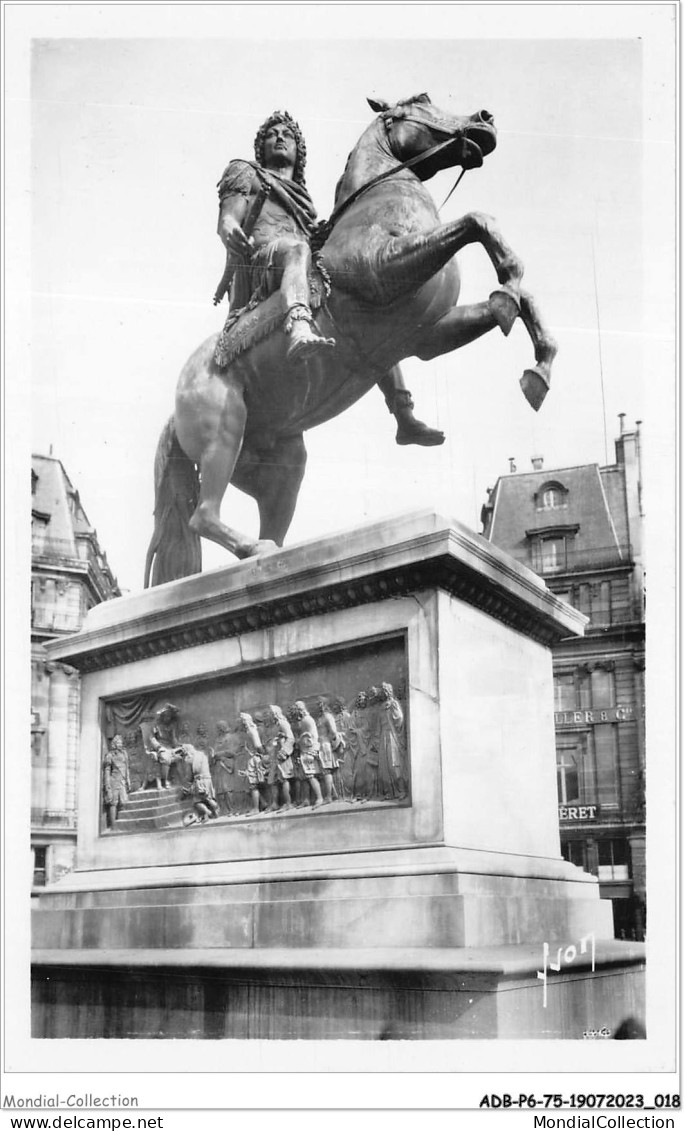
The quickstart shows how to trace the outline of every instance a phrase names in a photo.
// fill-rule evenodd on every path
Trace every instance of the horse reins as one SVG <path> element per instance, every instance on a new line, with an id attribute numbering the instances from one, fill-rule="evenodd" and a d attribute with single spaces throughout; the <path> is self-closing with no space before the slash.
<path id="1" fill-rule="evenodd" d="M 437 210 L 440 211 L 446 204 L 457 187 L 465 173 L 467 171 L 464 166 L 456 179 L 452 187 L 442 203 Z"/>
<path id="2" fill-rule="evenodd" d="M 461 140 L 460 135 L 453 135 L 422 153 L 417 155 L 382 173 L 357 189 L 335 209 L 325 224 L 325 228 L 329 232 L 340 217 L 360 196 L 388 178 L 421 162 L 427 160 L 443 150 Z M 463 168 L 461 172 L 444 203 L 448 200 L 467 169 Z M 405 116 L 402 120 L 415 122 L 422 125 L 428 124 L 420 119 L 409 116 Z M 431 128 L 441 131 L 448 132 L 441 127 L 430 123 Z"/>
<path id="3" fill-rule="evenodd" d="M 413 115 L 406 114 L 402 116 L 401 120 L 412 122 L 419 125 L 429 125 L 430 128 L 443 133 L 449 134 L 449 131 L 442 126 L 432 121 L 428 123 L 420 118 Z M 438 209 L 439 212 L 444 207 L 459 184 L 467 169 L 464 166 L 442 204 Z M 456 136 L 452 134 L 443 145 L 448 145 L 450 141 L 458 140 Z M 423 154 L 421 158 L 428 158 L 435 150 L 431 150 Z M 396 119 L 392 118 L 389 120 L 393 121 Z M 464 140 L 468 142 L 469 138 Z"/>

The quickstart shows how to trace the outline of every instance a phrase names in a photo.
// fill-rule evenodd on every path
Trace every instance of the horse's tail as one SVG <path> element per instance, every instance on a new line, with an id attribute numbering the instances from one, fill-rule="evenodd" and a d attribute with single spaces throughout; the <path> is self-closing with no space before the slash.
<path id="1" fill-rule="evenodd" d="M 189 520 L 197 505 L 199 497 L 199 475 L 195 463 L 185 454 L 177 439 L 174 420 L 172 415 L 161 433 L 156 452 L 154 468 L 155 500 L 154 512 L 155 522 L 152 538 L 146 555 L 144 587 L 154 586 L 201 571 L 201 538 L 190 529 Z"/>

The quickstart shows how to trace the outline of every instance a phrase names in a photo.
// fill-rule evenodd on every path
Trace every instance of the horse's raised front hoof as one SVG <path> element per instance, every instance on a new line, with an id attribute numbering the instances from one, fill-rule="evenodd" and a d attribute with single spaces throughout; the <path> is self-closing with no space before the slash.
<path id="1" fill-rule="evenodd" d="M 536 368 L 525 369 L 520 384 L 524 395 L 529 403 L 535 411 L 539 410 L 550 387 L 548 379 Z"/>
<path id="2" fill-rule="evenodd" d="M 516 319 L 520 313 L 519 299 L 513 289 L 505 285 L 489 295 L 489 305 L 497 324 L 505 336 L 508 336 Z"/>

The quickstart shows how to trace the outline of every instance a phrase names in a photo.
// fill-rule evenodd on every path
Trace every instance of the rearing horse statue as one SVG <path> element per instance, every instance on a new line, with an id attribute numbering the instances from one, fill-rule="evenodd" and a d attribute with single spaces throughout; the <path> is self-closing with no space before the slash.
<path id="1" fill-rule="evenodd" d="M 227 337 L 228 361 L 218 365 L 215 356 L 219 335 L 213 335 L 194 352 L 180 374 L 174 412 L 160 438 L 155 463 L 155 528 L 146 559 L 145 585 L 173 580 L 201 570 L 200 537 L 211 539 L 242 560 L 282 545 L 292 520 L 306 462 L 303 432 L 336 416 L 359 400 L 387 372 L 408 356 L 428 360 L 464 346 L 498 326 L 506 336 L 519 315 L 532 339 L 535 362 L 520 378 L 524 395 L 536 411 L 548 390 L 556 345 L 543 326 L 532 297 L 520 287 L 523 267 L 488 216 L 475 212 L 443 224 L 424 182 L 440 170 L 458 166 L 465 170 L 480 166 L 497 145 L 493 117 L 485 110 L 463 118 L 440 110 L 423 94 L 392 104 L 368 99 L 377 115 L 360 138 L 337 185 L 334 210 L 316 258 L 317 270 L 312 291 L 318 294 L 315 322 L 320 335 L 335 338 L 336 347 L 302 361 L 288 363 L 280 294 L 243 313 Z M 455 256 L 465 245 L 480 242 L 492 262 L 498 284 L 486 301 L 458 307 L 460 276 Z M 221 522 L 220 505 L 230 482 L 256 500 L 260 517 L 259 539 L 250 538 Z"/>

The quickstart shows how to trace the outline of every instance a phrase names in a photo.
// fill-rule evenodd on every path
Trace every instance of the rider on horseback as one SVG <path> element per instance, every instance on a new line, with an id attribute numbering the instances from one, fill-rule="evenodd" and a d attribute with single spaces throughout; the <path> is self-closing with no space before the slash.
<path id="1" fill-rule="evenodd" d="M 304 181 L 306 149 L 300 128 L 287 112 L 277 110 L 262 125 L 255 138 L 255 162 L 233 160 L 226 168 L 218 185 L 220 205 L 218 233 L 228 252 L 227 276 L 232 273 L 231 308 L 237 310 L 280 289 L 286 312 L 285 329 L 290 338 L 287 354 L 288 361 L 304 359 L 319 351 L 333 348 L 335 340 L 320 336 L 313 322 L 310 303 L 309 274 L 311 267 L 310 239 L 315 225 L 316 212 Z M 390 411 L 398 422 L 397 443 L 431 446 L 443 443 L 445 435 L 415 419 L 411 394 L 406 388 L 399 367 L 395 366 L 378 382 Z"/>
<path id="2" fill-rule="evenodd" d="M 312 321 L 308 275 L 311 265 L 309 239 L 315 223 L 316 213 L 304 182 L 305 149 L 298 125 L 285 112 L 273 114 L 260 129 L 255 140 L 255 163 L 237 160 L 228 165 L 218 185 L 220 205 L 218 232 L 236 268 L 231 296 L 231 307 L 242 308 L 253 296 L 264 298 L 277 289 L 278 280 L 286 311 L 286 330 L 290 337 L 287 360 L 307 357 L 321 349 L 331 348 L 335 341 L 319 336 Z"/>

